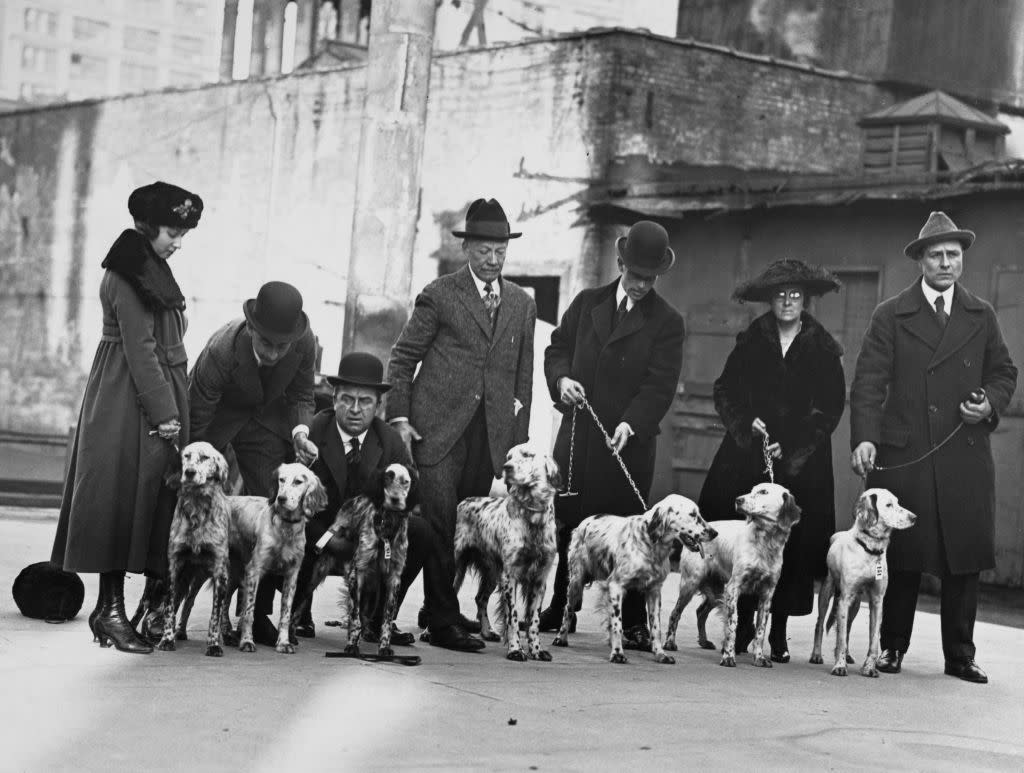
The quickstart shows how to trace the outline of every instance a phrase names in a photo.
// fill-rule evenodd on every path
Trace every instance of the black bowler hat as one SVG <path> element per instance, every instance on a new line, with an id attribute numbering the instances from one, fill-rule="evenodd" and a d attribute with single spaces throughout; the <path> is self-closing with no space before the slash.
<path id="1" fill-rule="evenodd" d="M 335 386 L 346 384 L 377 389 L 382 393 L 390 389 L 391 385 L 383 381 L 384 367 L 380 359 L 370 353 L 360 352 L 353 352 L 342 357 L 339 366 L 337 376 L 325 375 L 327 381 Z"/>
<path id="2" fill-rule="evenodd" d="M 24 568 L 15 579 L 12 588 L 12 595 L 18 608 L 24 616 L 54 622 L 63 622 L 73 619 L 81 608 L 84 598 L 84 584 L 77 574 L 65 571 L 52 562 L 47 561 L 32 564 Z"/>
<path id="3" fill-rule="evenodd" d="M 508 220 L 504 211 L 499 202 L 493 198 L 487 200 L 480 198 L 471 203 L 467 211 L 464 230 L 453 230 L 452 234 L 459 238 L 470 238 L 499 241 L 520 238 L 522 232 L 511 232 Z"/>
<path id="4" fill-rule="evenodd" d="M 288 283 L 273 281 L 265 284 L 261 287 L 256 298 L 245 301 L 243 305 L 243 311 L 247 320 L 262 336 L 275 343 L 291 343 L 301 338 L 307 331 L 309 326 L 308 317 L 302 310 L 302 297 L 298 290 Z"/>
<path id="5" fill-rule="evenodd" d="M 133 218 L 151 225 L 193 229 L 197 226 L 203 210 L 203 202 L 199 196 L 175 185 L 159 181 L 136 189 L 130 195 L 128 201 L 128 209 Z"/>
<path id="6" fill-rule="evenodd" d="M 630 229 L 627 235 L 619 238 L 616 242 L 616 249 L 625 266 L 632 272 L 646 276 L 656 276 L 667 272 L 675 263 L 675 254 L 669 246 L 669 238 L 665 227 L 651 221 L 638 221 Z"/>

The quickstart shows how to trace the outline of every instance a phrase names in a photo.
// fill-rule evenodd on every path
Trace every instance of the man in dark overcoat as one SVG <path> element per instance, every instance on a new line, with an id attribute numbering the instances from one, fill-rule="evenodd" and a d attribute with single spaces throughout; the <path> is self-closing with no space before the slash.
<path id="1" fill-rule="evenodd" d="M 545 352 L 545 377 L 552 397 L 563 414 L 553 453 L 562 470 L 569 471 L 573 407 L 589 401 L 634 480 L 641 496 L 647 500 L 653 480 L 658 426 L 673 402 L 681 370 L 684 329 L 683 316 L 653 289 L 658 276 L 668 271 L 676 261 L 665 228 L 651 221 L 639 221 L 616 244 L 620 277 L 606 286 L 581 291 L 566 310 Z M 626 515 L 642 512 L 640 501 L 588 413 L 581 409 L 576 418 L 573 474 L 574 488 L 580 492 L 580 518 L 599 513 Z M 542 630 L 556 630 L 561 622 L 567 587 L 567 552 L 571 531 L 578 523 L 563 523 L 558 536 L 559 559 L 555 577 L 552 602 L 542 615 Z M 623 617 L 627 648 L 649 647 L 646 607 L 642 594 L 629 592 L 624 602 Z"/>
<path id="2" fill-rule="evenodd" d="M 858 475 L 867 475 L 867 486 L 889 488 L 918 518 L 913 529 L 894 532 L 888 551 L 889 584 L 883 608 L 879 670 L 898 674 L 910 642 L 922 571 L 941 579 L 941 631 L 946 674 L 977 683 L 987 682 L 987 676 L 975 661 L 974 627 L 979 573 L 994 566 L 994 468 L 989 439 L 1016 387 L 1017 372 L 1002 337 L 994 309 L 959 283 L 965 254 L 976 234 L 958 228 L 943 212 L 934 212 L 904 254 L 920 263 L 922 278 L 896 296 L 881 303 L 874 312 L 858 358 L 851 394 L 852 467 Z"/>
<path id="3" fill-rule="evenodd" d="M 500 475 L 510 448 L 527 440 L 532 396 L 535 302 L 521 287 L 501 277 L 509 240 L 522 235 L 511 231 L 505 213 L 497 200 L 476 199 L 467 210 L 465 229 L 452 232 L 462 243 L 468 264 L 454 273 L 435 279 L 417 296 L 413 312 L 391 352 L 388 374 L 392 389 L 388 396 L 386 416 L 410 446 L 419 471 L 421 511 L 436 533 L 442 554 L 438 572 L 428 563 L 424 567 L 425 608 L 420 620 L 428 625 L 427 638 L 432 645 L 467 651 L 482 649 L 483 641 L 469 635 L 480 627 L 460 614 L 454 590 L 454 536 L 457 504 L 467 497 L 488 495 L 494 478 Z"/>
<path id="4" fill-rule="evenodd" d="M 261 287 L 256 297 L 243 303 L 243 317 L 228 323 L 213 334 L 197 358 L 188 380 L 191 441 L 207 441 L 223 454 L 230 445 L 236 459 L 246 495 L 268 495 L 276 467 L 292 458 L 307 465 L 316 458 L 317 450 L 308 437 L 314 410 L 313 392 L 316 342 L 307 316 L 302 310 L 302 296 L 296 288 L 284 282 L 268 282 Z M 267 616 L 272 610 L 273 583 L 267 580 L 260 585 L 253 630 L 255 641 L 273 646 L 278 634 Z"/>

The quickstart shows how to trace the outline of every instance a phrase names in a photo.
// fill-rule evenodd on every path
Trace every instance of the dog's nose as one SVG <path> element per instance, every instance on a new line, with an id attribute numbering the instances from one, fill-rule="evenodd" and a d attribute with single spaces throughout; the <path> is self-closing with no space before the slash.
<path id="1" fill-rule="evenodd" d="M 709 540 L 713 540 L 718 537 L 718 532 L 714 529 L 709 526 L 707 530 L 709 536 Z"/>
<path id="2" fill-rule="evenodd" d="M 287 497 L 284 495 L 279 495 L 277 498 L 277 502 L 283 505 L 287 503 Z"/>
<path id="3" fill-rule="evenodd" d="M 742 506 L 743 498 L 742 496 L 735 498 L 735 503 L 734 503 L 737 508 Z"/>
<path id="4" fill-rule="evenodd" d="M 194 478 L 195 474 L 195 470 L 190 468 L 184 470 L 183 473 L 184 477 L 190 479 Z"/>

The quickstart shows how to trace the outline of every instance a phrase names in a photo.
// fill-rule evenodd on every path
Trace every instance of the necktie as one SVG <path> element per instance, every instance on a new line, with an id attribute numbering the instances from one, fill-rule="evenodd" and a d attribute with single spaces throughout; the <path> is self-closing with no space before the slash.
<path id="1" fill-rule="evenodd" d="M 492 282 L 488 281 L 484 286 L 485 293 L 483 297 L 484 305 L 491 322 L 492 329 L 496 321 L 497 313 L 500 302 L 500 297 L 494 292 Z"/>
<path id="2" fill-rule="evenodd" d="M 350 442 L 350 449 L 346 456 L 347 462 L 350 467 L 358 466 L 361 458 L 360 455 L 360 443 L 358 437 L 353 437 Z"/>
<path id="3" fill-rule="evenodd" d="M 944 296 L 940 295 L 936 298 L 935 305 L 936 315 L 941 327 L 944 328 L 948 322 L 949 316 L 945 309 L 945 301 Z"/>
<path id="4" fill-rule="evenodd" d="M 628 296 L 624 296 L 617 308 L 614 317 L 613 326 L 613 330 L 619 326 L 627 314 L 627 306 Z"/>

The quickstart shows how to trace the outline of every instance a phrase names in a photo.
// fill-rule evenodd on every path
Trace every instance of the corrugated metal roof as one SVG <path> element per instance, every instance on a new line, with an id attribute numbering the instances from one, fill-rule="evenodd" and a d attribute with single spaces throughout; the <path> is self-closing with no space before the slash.
<path id="1" fill-rule="evenodd" d="M 869 114 L 858 122 L 860 126 L 935 122 L 976 128 L 989 133 L 1009 133 L 1010 128 L 1001 122 L 939 90 L 936 90 Z"/>

